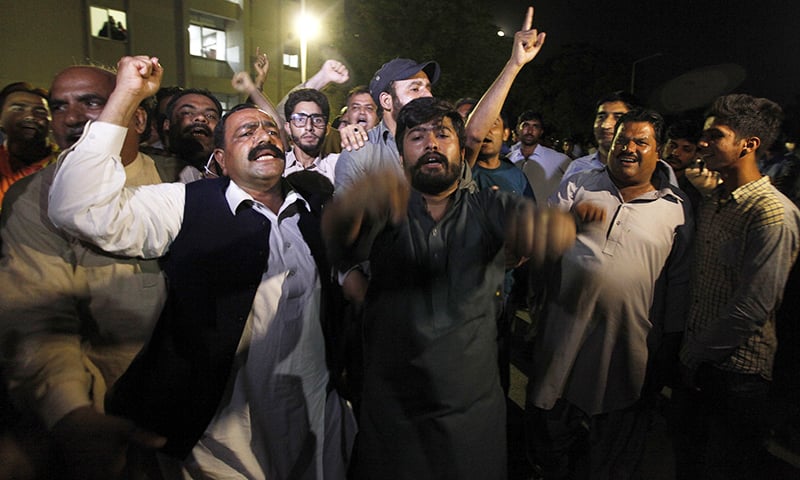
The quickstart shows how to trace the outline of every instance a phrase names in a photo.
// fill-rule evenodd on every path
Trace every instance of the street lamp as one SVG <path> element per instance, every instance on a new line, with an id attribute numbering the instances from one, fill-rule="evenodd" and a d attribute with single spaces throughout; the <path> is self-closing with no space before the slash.
<path id="1" fill-rule="evenodd" d="M 300 40 L 300 56 L 301 82 L 305 83 L 307 79 L 307 59 L 308 41 L 315 36 L 319 28 L 319 23 L 316 18 L 309 14 L 306 10 L 305 0 L 301 0 L 300 13 L 295 22 L 295 29 L 299 36 Z"/>
<path id="2" fill-rule="evenodd" d="M 657 53 L 635 60 L 632 64 L 631 71 L 630 92 L 633 96 L 634 93 L 635 81 L 636 65 L 643 62 L 663 55 L 663 53 Z"/>

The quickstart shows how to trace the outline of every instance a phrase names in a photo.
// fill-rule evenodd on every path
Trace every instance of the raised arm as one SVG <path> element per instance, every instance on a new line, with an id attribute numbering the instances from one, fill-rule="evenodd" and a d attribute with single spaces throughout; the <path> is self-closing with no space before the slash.
<path id="1" fill-rule="evenodd" d="M 75 146 L 61 154 L 57 173 L 50 191 L 48 215 L 56 226 L 107 251 L 129 256 L 156 257 L 163 255 L 178 232 L 182 221 L 185 187 L 181 184 L 164 184 L 125 188 L 126 175 L 120 160 L 120 151 L 129 125 L 141 100 L 151 95 L 158 89 L 163 71 L 155 57 L 124 57 L 119 61 L 116 85 L 97 121 L 87 126 L 87 131 Z"/>
<path id="2" fill-rule="evenodd" d="M 251 100 L 261 109 L 267 113 L 278 122 L 282 123 L 283 117 L 269 99 L 254 83 L 247 72 L 237 72 L 232 79 L 232 86 L 241 93 L 248 95 Z M 285 129 L 281 125 L 280 132 L 283 145 L 288 145 L 286 133 Z M 268 61 L 264 71 L 265 76 L 268 69 Z"/>
<path id="3" fill-rule="evenodd" d="M 481 98 L 469 118 L 466 125 L 466 151 L 465 158 L 471 167 L 475 163 L 482 143 L 489 130 L 500 114 L 509 91 L 515 79 L 522 67 L 534 59 L 542 48 L 546 35 L 532 28 L 534 12 L 533 7 L 529 7 L 521 30 L 515 33 L 511 56 L 498 76 Z"/>

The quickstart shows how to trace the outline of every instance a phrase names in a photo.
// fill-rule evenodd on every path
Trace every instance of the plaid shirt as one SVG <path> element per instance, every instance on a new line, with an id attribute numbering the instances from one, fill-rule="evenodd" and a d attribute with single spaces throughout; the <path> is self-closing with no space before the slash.
<path id="1" fill-rule="evenodd" d="M 693 369 L 703 362 L 710 362 L 722 370 L 754 374 L 770 379 L 777 342 L 775 327 L 775 313 L 780 303 L 788 273 L 800 247 L 800 211 L 771 185 L 768 176 L 739 187 L 724 199 L 720 188 L 700 206 L 697 223 L 696 246 L 696 261 L 692 279 L 692 296 L 685 341 L 681 353 L 682 362 Z"/>

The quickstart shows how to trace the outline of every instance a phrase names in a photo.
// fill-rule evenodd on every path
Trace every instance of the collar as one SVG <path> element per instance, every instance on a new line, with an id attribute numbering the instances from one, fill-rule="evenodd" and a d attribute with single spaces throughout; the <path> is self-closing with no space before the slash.
<path id="1" fill-rule="evenodd" d="M 726 197 L 728 198 L 723 198 L 722 193 L 722 188 L 718 187 L 715 192 L 716 199 L 725 201 L 732 200 L 739 205 L 748 197 L 760 191 L 768 185 L 772 185 L 768 176 L 762 176 L 761 178 L 750 182 L 737 188 Z"/>
<path id="2" fill-rule="evenodd" d="M 260 202 L 256 201 L 232 180 L 230 182 L 225 192 L 225 197 L 232 214 L 235 216 L 240 208 L 245 204 L 243 208 L 255 204 L 259 205 L 265 209 L 268 208 Z M 306 200 L 302 197 L 282 178 L 282 186 L 287 193 L 279 210 L 279 215 L 285 210 L 299 201 L 304 205 L 308 212 L 310 208 Z"/>

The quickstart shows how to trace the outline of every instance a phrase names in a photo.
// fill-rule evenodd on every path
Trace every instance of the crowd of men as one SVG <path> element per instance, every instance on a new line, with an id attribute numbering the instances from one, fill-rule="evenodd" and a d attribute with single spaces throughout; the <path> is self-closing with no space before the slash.
<path id="1" fill-rule="evenodd" d="M 442 74 L 438 62 L 396 58 L 381 65 L 367 84 L 352 88 L 333 129 L 332 108 L 322 88 L 351 80 L 344 64 L 333 59 L 275 106 L 261 91 L 270 66 L 265 55 L 256 52 L 255 79 L 240 71 L 231 85 L 251 100 L 227 111 L 209 90 L 161 86 L 164 68 L 154 56 L 123 57 L 114 72 L 95 66 L 72 66 L 56 74 L 48 92 L 19 81 L 0 90 L 0 201 L 0 376 L 4 388 L 0 478 L 452 478 L 507 479 L 506 404 L 510 326 L 519 308 L 528 310 L 535 323 L 525 416 L 526 455 L 541 478 L 635 479 L 658 398 L 669 390 L 677 478 L 756 478 L 765 460 L 766 411 L 780 331 L 777 321 L 787 280 L 800 250 L 800 220 L 791 157 L 764 161 L 781 128 L 781 107 L 769 100 L 736 93 L 719 98 L 707 109 L 702 126 L 683 119 L 667 126 L 662 116 L 621 91 L 602 96 L 596 104 L 594 152 L 576 159 L 546 146 L 543 115 L 527 108 L 513 121 L 504 113 L 505 101 L 518 73 L 538 56 L 547 36 L 534 28 L 530 7 L 505 65 L 483 96 L 453 104 L 435 97 L 432 89 Z M 762 172 L 766 166 L 779 173 L 781 191 Z"/>

